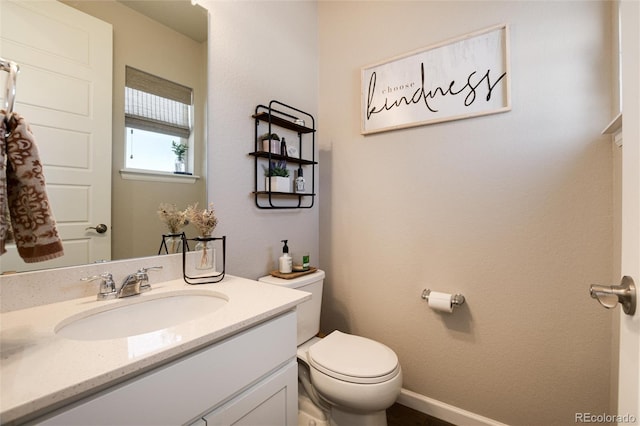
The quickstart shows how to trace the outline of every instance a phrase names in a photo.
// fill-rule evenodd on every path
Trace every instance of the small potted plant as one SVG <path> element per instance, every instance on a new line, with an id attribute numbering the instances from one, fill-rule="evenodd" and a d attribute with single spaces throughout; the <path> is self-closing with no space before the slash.
<path id="1" fill-rule="evenodd" d="M 268 168 L 263 166 L 265 170 L 265 190 L 273 192 L 291 192 L 290 173 L 286 166 L 286 160 L 271 160 Z"/>
<path id="2" fill-rule="evenodd" d="M 172 152 L 176 155 L 175 166 L 175 172 L 180 173 L 186 173 L 185 160 L 185 155 L 188 149 L 188 145 L 181 143 L 182 142 L 177 143 L 174 141 L 172 141 Z"/>

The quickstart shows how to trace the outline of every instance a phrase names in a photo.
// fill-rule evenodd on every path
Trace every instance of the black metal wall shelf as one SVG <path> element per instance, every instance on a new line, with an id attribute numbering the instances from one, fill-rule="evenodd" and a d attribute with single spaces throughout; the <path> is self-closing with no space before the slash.
<path id="1" fill-rule="evenodd" d="M 274 114 L 282 114 L 294 120 L 298 118 L 298 117 L 280 112 L 272 109 L 270 114 L 268 110 L 261 112 L 256 111 L 253 117 L 260 121 L 269 122 L 269 121 L 274 125 L 301 133 L 305 134 L 315 132 L 315 129 L 300 125 L 286 118 L 280 117 Z M 297 109 L 295 110 L 310 117 L 310 115 Z M 276 102 L 281 105 L 287 107 L 289 107 L 276 101 L 271 102 Z M 257 107 L 270 108 L 261 105 Z"/>
<path id="2" fill-rule="evenodd" d="M 255 121 L 255 130 L 254 151 L 248 154 L 254 157 L 254 170 L 255 176 L 253 193 L 256 206 L 261 209 L 284 209 L 313 208 L 315 200 L 315 168 L 318 163 L 315 159 L 315 119 L 311 114 L 272 99 L 268 105 L 257 105 L 253 117 Z M 311 170 L 311 177 L 305 172 L 306 188 L 311 192 L 286 192 L 272 191 L 270 182 L 263 190 L 258 188 L 261 175 L 261 166 L 268 165 L 273 161 L 284 161 Z M 287 129 L 297 135 L 297 157 L 262 150 L 260 135 L 264 133 L 272 134 L 275 128 Z M 303 134 L 311 143 L 310 147 L 303 145 Z M 260 124 L 266 125 L 267 132 L 260 132 Z M 304 119 L 304 125 L 296 122 L 295 121 Z M 304 152 L 308 153 L 306 157 L 302 156 Z M 311 148 L 304 151 L 303 147 Z M 311 127 L 307 126 L 310 121 Z"/>
<path id="3" fill-rule="evenodd" d="M 306 165 L 311 165 L 318 164 L 318 162 L 310 160 L 303 159 L 287 156 L 276 154 L 270 154 L 267 152 L 261 151 L 263 152 L 252 152 L 248 154 L 254 156 L 261 158 L 276 160 L 285 160 L 289 163 L 299 164 Z"/>

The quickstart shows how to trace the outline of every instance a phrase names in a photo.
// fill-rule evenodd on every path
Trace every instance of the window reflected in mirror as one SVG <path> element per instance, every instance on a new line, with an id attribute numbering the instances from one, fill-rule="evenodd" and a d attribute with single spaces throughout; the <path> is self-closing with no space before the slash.
<path id="1" fill-rule="evenodd" d="M 193 100 L 193 89 L 149 73 L 126 66 L 125 105 L 126 142 L 125 157 L 125 168 L 165 172 L 188 173 L 192 169 L 188 164 L 188 150 L 192 146 Z"/>

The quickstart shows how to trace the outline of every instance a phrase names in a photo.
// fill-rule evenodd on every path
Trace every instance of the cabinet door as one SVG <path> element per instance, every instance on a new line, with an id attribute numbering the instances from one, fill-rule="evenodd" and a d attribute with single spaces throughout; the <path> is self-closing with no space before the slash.
<path id="1" fill-rule="evenodd" d="M 297 362 L 293 360 L 272 375 L 266 378 L 251 388 L 239 395 L 228 403 L 203 417 L 207 425 L 264 426 L 297 426 L 297 396 Z"/>

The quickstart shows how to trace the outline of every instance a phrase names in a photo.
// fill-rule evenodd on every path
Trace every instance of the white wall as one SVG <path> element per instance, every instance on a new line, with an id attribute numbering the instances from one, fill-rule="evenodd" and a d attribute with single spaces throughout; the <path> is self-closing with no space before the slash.
<path id="1" fill-rule="evenodd" d="M 620 266 L 622 274 L 635 278 L 640 276 L 640 104 L 640 32 L 640 3 L 633 1 L 625 1 L 620 4 L 621 20 L 622 71 L 623 125 L 622 131 L 623 145 L 623 155 L 621 163 L 622 198 L 621 221 L 621 251 Z M 620 413 L 640 413 L 640 316 L 637 312 L 633 318 L 620 313 L 620 349 L 619 366 L 620 370 L 618 391 L 619 395 L 618 408 Z"/>
<path id="2" fill-rule="evenodd" d="M 247 154 L 254 148 L 254 121 L 251 117 L 257 104 L 265 104 L 274 99 L 308 112 L 317 117 L 318 100 L 317 17 L 315 2 L 296 2 L 258 1 L 226 2 L 212 1 L 204 4 L 210 11 L 209 75 L 210 79 L 208 137 L 208 198 L 215 206 L 219 221 L 217 235 L 227 235 L 227 272 L 250 278 L 258 278 L 277 268 L 276 262 L 281 253 L 281 239 L 288 239 L 292 252 L 303 250 L 309 251 L 312 265 L 319 265 L 319 251 L 318 208 L 289 210 L 260 210 L 255 206 L 252 193 L 254 186 L 253 158 Z"/>
<path id="3" fill-rule="evenodd" d="M 609 404 L 611 314 L 588 297 L 589 283 L 609 282 L 612 275 L 612 154 L 609 138 L 599 134 L 611 119 L 611 2 L 458 1 L 454 2 L 319 2 L 321 193 L 320 221 L 322 266 L 327 270 L 322 325 L 325 331 L 340 329 L 380 340 L 397 351 L 405 374 L 404 387 L 426 396 L 508 424 L 574 424 L 576 412 L 616 412 Z M 360 135 L 360 67 L 499 23 L 511 25 L 512 112 L 366 136 Z M 434 313 L 419 297 L 423 288 L 464 294 L 468 303 L 451 315 Z"/>

